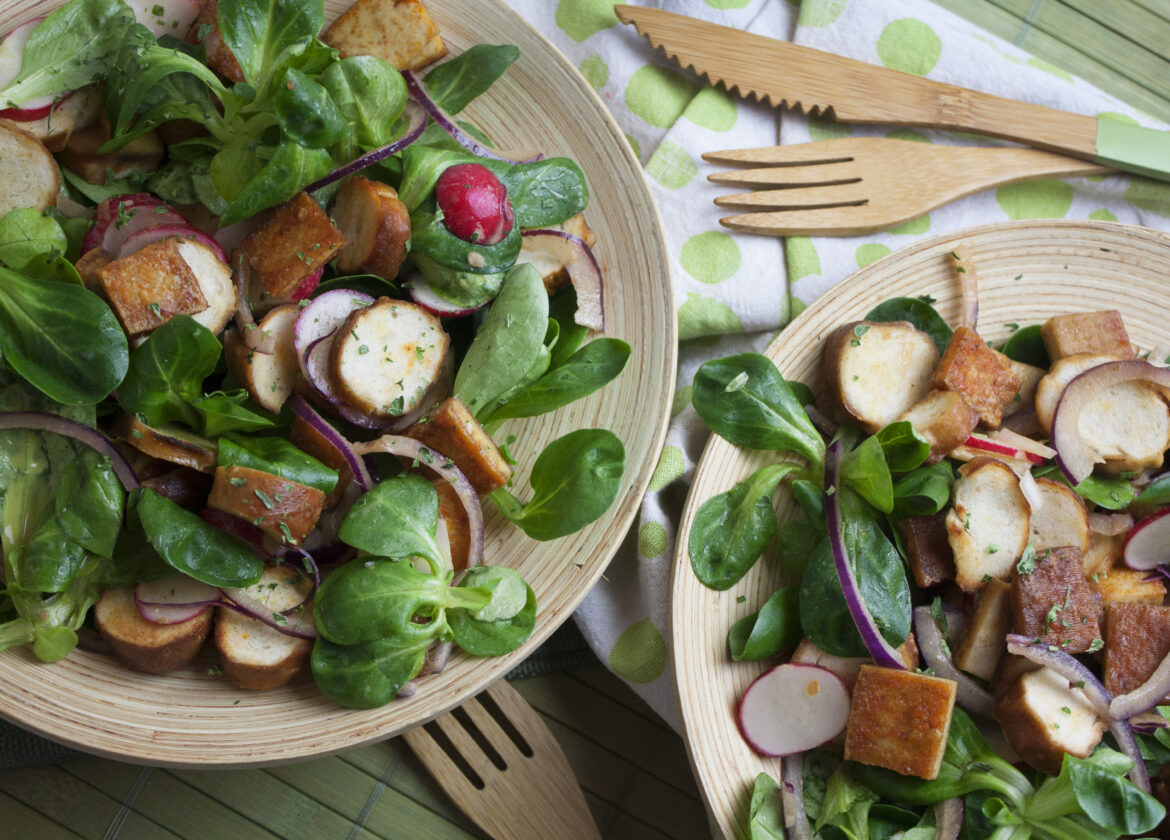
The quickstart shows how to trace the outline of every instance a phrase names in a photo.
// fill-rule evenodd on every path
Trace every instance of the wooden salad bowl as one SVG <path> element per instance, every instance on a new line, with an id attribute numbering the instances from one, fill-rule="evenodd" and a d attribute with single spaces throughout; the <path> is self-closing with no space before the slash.
<path id="1" fill-rule="evenodd" d="M 516 44 L 521 56 L 490 92 L 459 115 L 477 123 L 503 147 L 527 147 L 575 159 L 587 177 L 591 198 L 585 216 L 599 238 L 595 253 L 606 277 L 604 308 L 606 334 L 628 341 L 633 355 L 619 379 L 589 397 L 543 417 L 508 421 L 495 436 L 517 435 L 511 450 L 519 459 L 514 492 L 525 498 L 532 461 L 547 443 L 575 429 L 607 427 L 625 443 L 627 468 L 619 495 L 605 516 L 576 534 L 551 542 L 534 542 L 486 503 L 486 562 L 518 569 L 536 592 L 539 606 L 535 631 L 523 646 L 503 657 L 476 659 L 459 654 L 443 673 L 422 679 L 416 695 L 367 712 L 345 709 L 324 698 L 307 674 L 281 689 L 250 693 L 206 672 L 218 661 L 210 652 L 192 666 L 163 677 L 130 672 L 111 658 L 78 650 L 56 665 L 39 664 L 27 649 L 0 652 L 0 716 L 57 741 L 107 757 L 170 767 L 257 766 L 322 756 L 395 735 L 453 709 L 519 663 L 568 618 L 606 568 L 636 514 L 665 435 L 676 367 L 676 319 L 661 223 L 639 163 L 620 130 L 588 83 L 550 43 L 499 0 L 426 0 L 452 54 L 478 43 Z M 0 0 L 0 32 L 53 10 L 57 1 Z M 325 0 L 327 22 L 349 7 L 346 0 Z"/>
<path id="2" fill-rule="evenodd" d="M 949 253 L 960 244 L 968 247 L 980 281 L 979 332 L 983 338 L 1000 342 L 1010 335 L 1014 325 L 1027 326 L 1064 312 L 1120 309 L 1132 342 L 1142 351 L 1170 344 L 1170 315 L 1166 303 L 1166 277 L 1170 259 L 1170 236 L 1150 229 L 1104 222 L 1039 220 L 988 225 L 919 242 L 876 261 L 828 291 L 795 320 L 765 351 L 785 378 L 816 386 L 821 373 L 824 337 L 842 323 L 861 319 L 877 304 L 892 297 L 932 296 L 941 315 L 952 325 L 958 321 L 961 300 Z M 770 549 L 739 583 L 720 593 L 704 587 L 692 571 L 686 541 L 700 504 L 778 458 L 774 453 L 743 450 L 713 436 L 701 457 L 680 526 L 671 603 L 672 650 L 684 736 L 697 783 L 719 833 L 726 838 L 745 838 L 752 781 L 763 771 L 780 780 L 781 759 L 760 757 L 742 738 L 734 716 L 738 701 L 751 682 L 776 661 L 735 663 L 728 652 L 727 631 L 735 621 L 757 611 L 782 581 Z M 782 524 L 796 505 L 785 491 L 777 494 L 776 510 Z"/>

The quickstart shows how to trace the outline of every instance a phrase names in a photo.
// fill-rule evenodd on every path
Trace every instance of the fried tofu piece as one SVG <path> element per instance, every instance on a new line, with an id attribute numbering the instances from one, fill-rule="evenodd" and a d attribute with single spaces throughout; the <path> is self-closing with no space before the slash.
<path id="1" fill-rule="evenodd" d="M 337 254 L 337 269 L 347 273 L 366 272 L 391 280 L 396 278 L 408 252 L 411 235 L 409 212 L 391 186 L 359 176 L 347 180 L 340 189 L 333 207 L 333 220 L 348 242 Z"/>
<path id="2" fill-rule="evenodd" d="M 1008 579 L 1027 544 L 1030 531 L 1030 508 L 1019 486 L 1019 481 L 1010 466 L 992 458 L 976 458 L 964 465 L 952 489 L 952 506 L 946 515 L 945 524 L 956 567 L 956 581 L 965 592 L 976 592 L 989 580 L 995 578 Z"/>
<path id="3" fill-rule="evenodd" d="M 103 267 L 113 261 L 115 257 L 103 248 L 97 247 L 82 254 L 75 266 L 84 284 L 90 291 L 99 292 L 100 286 L 98 271 Z"/>
<path id="4" fill-rule="evenodd" d="M 239 687 L 251 690 L 265 690 L 284 685 L 306 668 L 313 646 L 312 641 L 283 633 L 255 618 L 221 606 L 216 619 L 215 640 L 224 674 Z M 312 590 L 312 581 L 297 569 L 285 564 L 266 567 L 259 582 L 244 589 L 248 595 L 276 612 L 286 615 L 290 624 L 296 621 L 312 622 L 311 609 L 303 605 Z"/>
<path id="5" fill-rule="evenodd" d="M 1161 606 L 1166 594 L 1165 584 L 1159 579 L 1146 580 L 1151 576 L 1150 572 L 1131 569 L 1121 566 L 1115 566 L 1102 573 L 1097 573 L 1093 582 L 1104 605 L 1126 602 Z"/>
<path id="6" fill-rule="evenodd" d="M 979 415 L 957 391 L 933 390 L 897 419 L 909 422 L 930 444 L 930 453 L 926 463 L 936 463 L 957 447 L 964 444 L 979 423 Z"/>
<path id="7" fill-rule="evenodd" d="M 218 22 L 218 0 L 204 0 L 202 10 L 187 32 L 186 42 L 196 45 L 202 40 L 209 66 L 233 83 L 245 82 L 244 74 L 236 58 L 224 41 Z"/>
<path id="8" fill-rule="evenodd" d="M 28 131 L 7 120 L 0 120 L 0 217 L 12 210 L 25 207 L 43 210 L 55 204 L 60 188 L 60 173 L 56 162 L 41 140 Z"/>
<path id="9" fill-rule="evenodd" d="M 907 322 L 872 322 L 863 321 L 844 324 L 831 333 L 826 343 L 824 364 L 825 378 L 824 384 L 834 416 L 838 421 L 858 424 L 872 434 L 897 419 L 927 395 L 930 389 L 929 379 L 938 361 L 937 349 L 930 337 Z"/>
<path id="10" fill-rule="evenodd" d="M 981 423 L 988 428 L 997 428 L 1020 390 L 1022 381 L 1008 357 L 988 346 L 975 331 L 967 327 L 959 327 L 954 333 L 931 381 L 932 388 L 959 392 L 967 403 L 979 414 Z"/>
<path id="11" fill-rule="evenodd" d="M 1108 573 L 1122 554 L 1127 534 L 1105 535 L 1091 532 L 1089 548 L 1083 557 L 1085 575 L 1096 583 L 1101 576 Z"/>
<path id="12" fill-rule="evenodd" d="M 233 465 L 216 467 L 214 485 L 207 501 L 208 506 L 248 521 L 276 539 L 291 544 L 299 544 L 315 526 L 321 514 L 326 496 L 322 490 L 252 468 Z"/>
<path id="13" fill-rule="evenodd" d="M 899 520 L 897 524 L 917 586 L 925 589 L 955 578 L 954 556 L 949 542 L 945 522 L 946 514 L 941 511 L 933 515 L 908 517 Z"/>
<path id="14" fill-rule="evenodd" d="M 99 631 L 121 661 L 132 669 L 154 674 L 164 674 L 186 665 L 198 654 L 211 630 L 213 610 L 209 609 L 184 622 L 172 624 L 156 624 L 145 619 L 138 610 L 133 587 L 125 586 L 107 588 L 94 606 L 93 615 Z"/>
<path id="15" fill-rule="evenodd" d="M 1115 696 L 1130 692 L 1146 682 L 1170 652 L 1170 607 L 1130 602 L 1114 602 L 1107 605 L 1104 657 L 1104 685 Z"/>
<path id="16" fill-rule="evenodd" d="M 252 270 L 260 279 L 266 299 L 288 300 L 301 284 L 329 261 L 346 244 L 344 237 L 317 203 L 307 193 L 301 192 L 277 208 L 264 224 L 249 233 L 240 246 Z"/>
<path id="17" fill-rule="evenodd" d="M 1043 502 L 1038 509 L 1032 510 L 1030 517 L 1031 542 L 1035 550 L 1039 552 L 1060 546 L 1075 545 L 1083 557 L 1089 550 L 1091 534 L 1086 506 L 1079 495 L 1067 485 L 1047 478 L 1037 478 L 1035 482 Z"/>
<path id="18" fill-rule="evenodd" d="M 481 496 L 507 484 L 511 476 L 511 467 L 491 438 L 462 402 L 457 397 L 451 397 L 439 404 L 427 417 L 410 427 L 406 434 L 453 461 Z"/>
<path id="19" fill-rule="evenodd" d="M 1002 580 L 993 578 L 980 590 L 965 633 L 954 654 L 954 664 L 963 671 L 989 681 L 993 678 L 1006 649 L 1005 638 L 1012 625 L 1011 585 Z"/>
<path id="20" fill-rule="evenodd" d="M 945 750 L 956 694 L 956 682 L 906 671 L 862 665 L 853 691 L 844 752 L 845 759 L 889 769 L 899 773 L 929 779 L 937 778 Z"/>
<path id="21" fill-rule="evenodd" d="M 1084 576 L 1081 553 L 1074 545 L 1046 550 L 1030 573 L 1018 573 L 1012 578 L 1011 595 L 1014 631 L 1019 634 L 1059 648 L 1071 654 L 1083 653 L 1101 638 L 1100 621 L 1102 613 L 1101 599 L 1096 589 Z"/>
<path id="22" fill-rule="evenodd" d="M 1086 758 L 1101 740 L 1107 726 L 1096 714 L 1081 690 L 1071 687 L 1067 679 L 1047 667 L 1024 674 L 1007 691 L 995 708 L 994 717 L 1001 724 L 1005 736 L 1012 749 L 1028 764 L 1050 775 L 1059 773 L 1065 752 L 1080 758 Z"/>
<path id="23" fill-rule="evenodd" d="M 214 441 L 174 425 L 149 426 L 134 415 L 124 412 L 115 422 L 112 431 L 120 439 L 141 452 L 155 458 L 209 474 L 216 469 L 217 447 Z"/>
<path id="24" fill-rule="evenodd" d="M 436 25 L 420 0 L 359 0 L 333 22 L 321 36 L 321 40 L 339 50 L 342 56 L 371 55 L 379 58 L 401 71 L 419 69 L 445 56 L 447 52 Z"/>
<path id="25" fill-rule="evenodd" d="M 1125 359 L 1135 358 L 1134 352 L 1120 312 L 1116 310 L 1064 314 L 1051 317 L 1041 326 L 1041 337 L 1050 357 L 1054 362 L 1072 355 L 1085 353 L 1110 355 Z"/>
<path id="26" fill-rule="evenodd" d="M 195 273 L 180 252 L 181 239 L 176 236 L 146 245 L 128 256 L 113 260 L 97 270 L 99 286 L 129 336 L 133 337 L 149 332 L 178 314 L 194 315 L 208 308 L 208 304 Z"/>

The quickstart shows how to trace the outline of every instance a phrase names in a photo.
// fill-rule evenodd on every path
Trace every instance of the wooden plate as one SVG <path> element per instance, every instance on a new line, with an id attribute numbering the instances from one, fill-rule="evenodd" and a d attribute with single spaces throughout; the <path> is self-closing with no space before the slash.
<path id="1" fill-rule="evenodd" d="M 1170 311 L 1167 306 L 1167 273 L 1170 268 L 1170 235 L 1143 228 L 1096 222 L 1035 221 L 992 225 L 926 240 L 894 253 L 862 269 L 826 293 L 795 320 L 766 351 L 785 377 L 815 386 L 820 374 L 823 338 L 839 324 L 860 319 L 879 302 L 893 297 L 930 295 L 937 299 L 936 307 L 948 322 L 955 323 L 959 314 L 958 288 L 948 265 L 949 252 L 961 243 L 970 247 L 980 280 L 979 332 L 987 340 L 1002 340 L 1010 334 L 1009 324 L 1029 325 L 1060 313 L 1120 308 L 1133 343 L 1146 350 L 1170 340 Z M 756 611 L 781 582 L 774 559 L 766 554 L 742 580 L 724 593 L 705 588 L 692 573 L 684 535 L 678 541 L 671 608 L 673 656 L 684 735 L 698 784 L 719 831 L 727 838 L 744 837 L 752 782 L 761 771 L 780 779 L 780 760 L 760 757 L 742 739 L 733 715 L 739 696 L 770 663 L 735 663 L 727 652 L 726 635 L 733 622 Z M 776 456 L 739 449 L 713 436 L 699 463 L 678 533 L 688 535 L 697 510 L 705 500 L 728 489 Z M 790 497 L 777 494 L 777 510 L 782 523 L 794 506 Z"/>
<path id="2" fill-rule="evenodd" d="M 622 377 L 597 393 L 551 415 L 507 424 L 496 436 L 518 435 L 512 450 L 520 460 L 515 493 L 527 497 L 527 469 L 546 443 L 574 429 L 605 426 L 626 444 L 627 470 L 619 496 L 605 517 L 575 535 L 549 543 L 533 542 L 487 505 L 487 562 L 516 567 L 535 589 L 540 609 L 532 638 L 509 656 L 478 660 L 460 656 L 440 675 L 424 679 L 415 697 L 371 711 L 347 711 L 319 695 L 310 677 L 278 690 L 252 693 L 203 672 L 216 661 L 212 655 L 201 666 L 163 677 L 135 674 L 100 656 L 77 651 L 59 664 L 42 665 L 23 649 L 0 653 L 0 715 L 46 736 L 100 755 L 163 766 L 254 766 L 329 754 L 396 734 L 454 708 L 532 653 L 571 613 L 601 575 L 635 516 L 664 439 L 676 368 L 676 319 L 661 223 L 640 166 L 620 130 L 590 86 L 554 47 L 498 0 L 426 0 L 453 54 L 479 42 L 518 45 L 521 56 L 489 93 L 465 112 L 504 147 L 527 147 L 575 159 L 586 174 L 592 195 L 586 216 L 599 237 L 595 252 L 607 278 L 605 305 L 606 334 L 628 340 L 634 352 Z M 51 10 L 58 3 L 0 0 L 0 32 Z M 325 0 L 329 21 L 348 6 L 347 0 Z"/>

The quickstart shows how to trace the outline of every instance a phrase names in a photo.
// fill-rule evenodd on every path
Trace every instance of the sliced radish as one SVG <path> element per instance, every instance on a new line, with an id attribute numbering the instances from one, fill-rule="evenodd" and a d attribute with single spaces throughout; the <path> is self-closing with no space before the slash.
<path id="1" fill-rule="evenodd" d="M 24 48 L 32 33 L 44 18 L 36 18 L 25 23 L 10 32 L 0 44 L 0 89 L 7 87 L 19 74 L 23 60 Z M 40 96 L 19 103 L 19 107 L 11 107 L 0 109 L 0 118 L 23 122 L 35 121 L 48 116 L 54 105 L 54 98 L 50 96 Z"/>
<path id="2" fill-rule="evenodd" d="M 1138 570 L 1153 570 L 1161 564 L 1170 562 L 1170 507 L 1166 507 L 1138 521 L 1130 532 L 1124 544 L 1123 557 L 1125 564 L 1130 568 Z"/>
<path id="3" fill-rule="evenodd" d="M 993 455 L 1020 460 L 1027 460 L 1034 464 L 1043 464 L 1046 459 L 1041 455 L 1001 441 L 979 434 L 971 434 L 964 444 L 972 449 Z"/>
<path id="4" fill-rule="evenodd" d="M 467 307 L 452 303 L 439 296 L 433 289 L 421 272 L 415 272 L 410 277 L 407 283 L 412 300 L 422 308 L 441 317 L 462 317 L 473 313 L 484 306 Z"/>
<path id="5" fill-rule="evenodd" d="M 995 434 L 995 440 L 1000 443 L 1014 447 L 1028 454 L 1031 460 L 1033 455 L 1045 460 L 1055 459 L 1056 454 L 1055 450 L 1037 441 L 1009 429 L 1002 428 Z"/>
<path id="6" fill-rule="evenodd" d="M 135 602 L 139 613 L 146 620 L 154 624 L 167 625 L 179 624 L 190 620 L 202 614 L 210 608 L 212 604 L 180 604 L 164 605 Z"/>
<path id="7" fill-rule="evenodd" d="M 210 248 L 222 262 L 227 263 L 227 257 L 220 245 L 211 237 L 188 224 L 164 223 L 140 228 L 124 236 L 118 257 L 128 256 L 148 244 L 173 236 L 178 236 L 198 242 Z"/>
<path id="8" fill-rule="evenodd" d="M 95 223 L 84 239 L 83 248 L 87 251 L 99 246 L 117 258 L 123 256 L 123 244 L 129 237 L 142 230 L 166 225 L 190 228 L 185 218 L 155 197 L 141 193 L 123 195 L 107 199 L 100 203 L 95 213 Z"/>
<path id="9" fill-rule="evenodd" d="M 195 0 L 134 0 L 130 5 L 137 22 L 148 28 L 157 37 L 168 34 L 182 38 L 201 11 L 201 5 Z"/>
<path id="10" fill-rule="evenodd" d="M 294 301 L 299 301 L 304 300 L 310 297 L 316 289 L 322 279 L 324 266 L 318 268 L 312 273 L 305 277 L 293 292 L 290 298 Z"/>
<path id="11" fill-rule="evenodd" d="M 577 310 L 574 317 L 575 323 L 600 331 L 604 331 L 603 278 L 601 270 L 589 246 L 579 237 L 566 231 L 553 229 L 536 229 L 523 232 L 523 248 L 540 251 L 558 260 L 565 266 L 577 296 Z"/>
<path id="12" fill-rule="evenodd" d="M 168 606 L 209 604 L 220 600 L 220 591 L 214 587 L 183 574 L 177 574 L 155 580 L 139 582 L 135 587 L 135 598 L 141 604 Z"/>
<path id="13" fill-rule="evenodd" d="M 850 706 L 849 692 L 844 683 L 832 672 L 818 666 L 798 663 L 787 663 L 775 667 L 758 677 L 747 689 L 740 701 L 738 709 L 738 724 L 745 739 L 760 754 L 770 756 L 784 756 L 802 752 L 818 747 L 840 734 L 848 722 Z"/>
<path id="14" fill-rule="evenodd" d="M 294 331 L 294 344 L 297 354 L 298 363 L 304 376 L 311 381 L 308 365 L 308 354 L 312 346 L 322 338 L 335 332 L 355 308 L 374 304 L 374 297 L 353 290 L 339 289 L 327 292 L 319 296 L 303 309 L 298 317 Z"/>

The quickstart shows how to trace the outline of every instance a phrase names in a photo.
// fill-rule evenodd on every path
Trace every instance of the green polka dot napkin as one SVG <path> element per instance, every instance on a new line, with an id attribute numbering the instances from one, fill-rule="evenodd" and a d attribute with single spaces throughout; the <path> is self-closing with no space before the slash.
<path id="1" fill-rule="evenodd" d="M 612 0 L 509 0 L 510 4 L 556 44 L 592 84 L 617 119 L 642 163 L 664 220 L 678 308 L 680 364 L 670 430 L 636 523 L 604 578 L 576 612 L 577 623 L 598 655 L 671 723 L 677 720 L 669 653 L 669 593 L 676 529 L 693 470 L 708 435 L 689 404 L 693 373 L 702 360 L 764 346 L 804 305 L 860 267 L 918 239 L 983 223 L 1012 219 L 1061 217 L 1107 219 L 1170 229 L 1170 185 L 1130 176 L 1088 177 L 1022 183 L 962 199 L 889 232 L 853 238 L 793 238 L 786 241 L 724 232 L 712 198 L 728 191 L 705 182 L 715 168 L 700 160 L 702 151 L 809 141 L 849 135 L 894 136 L 950 144 L 993 144 L 997 142 L 945 133 L 836 124 L 778 112 L 731 97 L 672 65 L 614 16 Z M 976 89 L 1072 111 L 1162 126 L 1091 86 L 923 0 L 639 0 L 658 7 Z"/>

